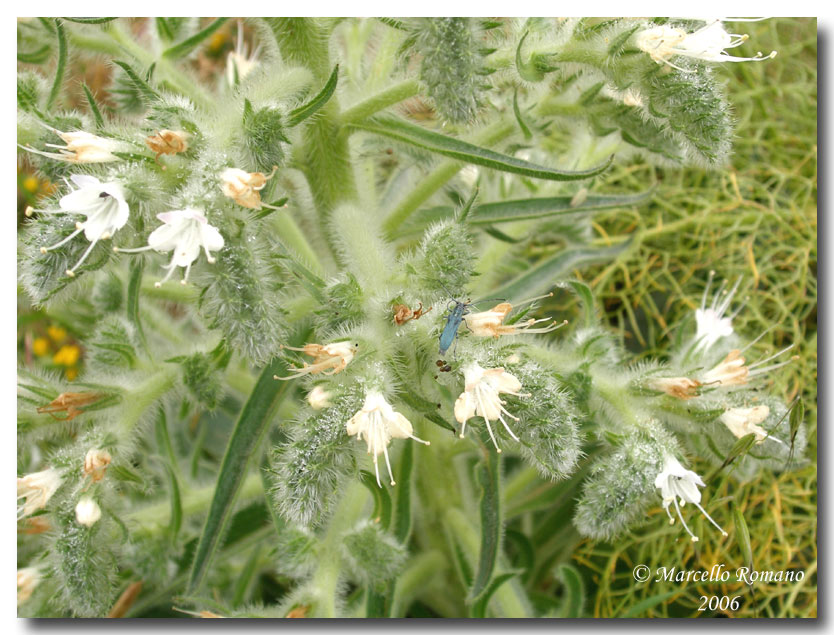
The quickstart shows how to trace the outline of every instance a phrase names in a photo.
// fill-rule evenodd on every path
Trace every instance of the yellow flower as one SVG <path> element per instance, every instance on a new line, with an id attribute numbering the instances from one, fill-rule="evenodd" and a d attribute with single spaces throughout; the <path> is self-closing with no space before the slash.
<path id="1" fill-rule="evenodd" d="M 47 332 L 49 336 L 54 342 L 59 343 L 65 339 L 67 335 L 67 331 L 62 327 L 53 325 L 47 328 Z"/>
<path id="2" fill-rule="evenodd" d="M 80 348 L 75 345 L 69 344 L 61 347 L 55 354 L 52 361 L 58 365 L 69 367 L 75 366 L 80 358 Z"/>
<path id="3" fill-rule="evenodd" d="M 49 342 L 46 338 L 40 337 L 34 340 L 32 345 L 32 349 L 35 355 L 39 356 L 43 356 L 49 353 L 50 346 Z"/>

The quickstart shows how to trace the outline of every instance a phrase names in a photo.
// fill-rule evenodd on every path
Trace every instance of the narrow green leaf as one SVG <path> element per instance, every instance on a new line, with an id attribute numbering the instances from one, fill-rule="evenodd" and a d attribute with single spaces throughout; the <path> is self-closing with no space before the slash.
<path id="1" fill-rule="evenodd" d="M 515 547 L 518 557 L 518 562 L 515 564 L 523 569 L 521 574 L 522 580 L 526 580 L 532 572 L 535 564 L 535 550 L 531 542 L 524 533 L 513 529 L 508 529 L 505 533 L 505 538 Z"/>
<path id="2" fill-rule="evenodd" d="M 63 19 L 69 21 L 82 24 L 102 24 L 110 22 L 118 18 L 115 17 L 63 17 Z"/>
<path id="3" fill-rule="evenodd" d="M 257 544 L 253 549 L 242 570 L 235 582 L 231 606 L 237 607 L 243 604 L 245 600 L 247 590 L 257 571 L 258 560 L 260 559 L 261 545 Z"/>
<path id="4" fill-rule="evenodd" d="M 487 225 L 483 227 L 484 232 L 496 239 L 505 242 L 512 244 L 517 244 L 523 241 L 525 238 L 514 238 L 492 226 L 493 225 Z"/>
<path id="5" fill-rule="evenodd" d="M 127 292 L 127 318 L 134 326 L 146 351 L 148 347 L 146 339 L 139 315 L 139 299 L 144 266 L 144 258 L 135 258 L 131 260 L 129 270 L 129 278 Z"/>
<path id="6" fill-rule="evenodd" d="M 395 492 L 394 511 L 394 536 L 402 544 L 406 544 L 411 528 L 411 476 L 413 465 L 414 443 L 406 443 L 404 447 L 397 465 L 397 481 L 398 485 Z"/>
<path id="7" fill-rule="evenodd" d="M 392 512 L 392 506 L 390 496 L 387 489 L 378 485 L 375 475 L 365 470 L 360 470 L 360 480 L 373 496 L 374 500 L 374 508 L 371 515 L 373 521 L 378 522 L 383 529 L 387 531 L 390 525 Z"/>
<path id="8" fill-rule="evenodd" d="M 51 110 L 61 90 L 67 62 L 68 55 L 66 35 L 65 34 L 63 24 L 60 19 L 55 19 L 54 22 L 56 35 L 58 42 L 58 56 L 56 68 L 54 72 L 54 79 L 46 104 L 47 110 Z"/>
<path id="9" fill-rule="evenodd" d="M 117 480 L 128 482 L 144 487 L 145 483 L 144 479 L 136 472 L 122 465 L 112 465 L 107 469 L 109 469 L 108 473 L 112 473 Z"/>
<path id="10" fill-rule="evenodd" d="M 286 363 L 277 357 L 264 368 L 249 398 L 243 408 L 231 436 L 219 471 L 216 488 L 196 551 L 187 589 L 192 593 L 199 588 L 206 574 L 212 557 L 218 545 L 251 459 L 262 441 L 277 406 L 291 388 L 291 382 L 274 381 L 273 375 L 286 376 L 289 372 Z"/>
<path id="11" fill-rule="evenodd" d="M 582 93 L 579 98 L 577 103 L 582 106 L 586 106 L 590 104 L 604 86 L 606 82 L 598 82 Z"/>
<path id="12" fill-rule="evenodd" d="M 186 56 L 196 48 L 201 43 L 221 27 L 229 18 L 227 17 L 222 17 L 217 19 L 208 26 L 194 35 L 179 43 L 165 50 L 162 55 L 167 59 L 177 59 Z"/>
<path id="13" fill-rule="evenodd" d="M 543 72 L 537 68 L 532 56 L 529 62 L 523 61 L 522 48 L 523 44 L 530 32 L 526 31 L 520 40 L 516 49 L 515 62 L 517 71 L 520 77 L 525 80 L 531 82 L 538 82 L 542 80 L 544 76 Z"/>
<path id="14" fill-rule="evenodd" d="M 610 166 L 613 156 L 604 163 L 589 170 L 577 171 L 565 171 L 538 165 L 454 138 L 442 135 L 422 127 L 391 116 L 379 116 L 362 123 L 351 123 L 349 127 L 384 136 L 432 152 L 461 161 L 501 171 L 519 174 L 535 178 L 558 181 L 568 181 L 585 179 L 600 174 Z"/>
<path id="15" fill-rule="evenodd" d="M 327 103 L 334 93 L 338 82 L 339 65 L 337 64 L 334 68 L 328 80 L 322 89 L 312 100 L 300 107 L 295 109 L 289 113 L 288 122 L 288 127 L 294 127 L 312 115 Z"/>
<path id="16" fill-rule="evenodd" d="M 574 269 L 592 264 L 611 261 L 626 250 L 631 245 L 631 239 L 621 244 L 602 248 L 582 247 L 567 249 L 558 254 L 539 263 L 532 268 L 518 276 L 498 289 L 490 293 L 491 297 L 507 298 L 510 303 L 545 292 Z"/>
<path id="17" fill-rule="evenodd" d="M 639 23 L 631 28 L 623 31 L 613 38 L 608 47 L 608 56 L 615 56 L 622 53 L 622 50 L 630 38 L 638 29 L 642 28 Z"/>
<path id="18" fill-rule="evenodd" d="M 477 184 L 473 189 L 473 190 L 470 196 L 456 216 L 457 222 L 461 224 L 465 223 L 479 192 Z"/>
<path id="19" fill-rule="evenodd" d="M 513 109 L 515 117 L 525 139 L 528 140 L 532 139 L 532 133 L 524 121 L 518 105 L 518 92 L 517 88 L 514 92 L 513 101 Z"/>
<path id="20" fill-rule="evenodd" d="M 485 618 L 489 601 L 500 586 L 511 579 L 519 573 L 514 571 L 497 575 L 491 582 L 480 598 L 476 601 L 471 610 L 471 617 L 478 618 Z"/>
<path id="21" fill-rule="evenodd" d="M 86 83 L 81 83 L 82 87 L 93 115 L 96 123 L 96 128 L 101 129 L 104 125 L 104 121 L 95 99 Z"/>
<path id="22" fill-rule="evenodd" d="M 623 618 L 631 618 L 644 617 L 644 613 L 648 610 L 664 602 L 674 596 L 680 593 L 680 590 L 674 590 L 654 595 L 631 606 L 628 611 L 621 616 Z"/>
<path id="23" fill-rule="evenodd" d="M 35 64 L 40 64 L 46 61 L 52 48 L 47 44 L 46 44 L 34 51 L 26 53 L 27 52 L 17 52 L 17 60 L 22 63 Z"/>
<path id="24" fill-rule="evenodd" d="M 380 593 L 375 591 L 368 586 L 366 589 L 366 618 L 384 618 L 389 616 L 390 602 L 390 593 Z"/>
<path id="25" fill-rule="evenodd" d="M 477 469 L 477 480 L 482 489 L 482 495 L 480 504 L 481 534 L 480 552 L 477 572 L 469 591 L 468 600 L 475 601 L 484 593 L 490 582 L 497 560 L 500 542 L 501 528 L 500 492 L 499 484 L 500 456 L 497 452 L 488 451 L 486 459 Z"/>
<path id="26" fill-rule="evenodd" d="M 171 491 L 171 513 L 169 525 L 167 531 L 172 542 L 175 542 L 181 528 L 183 515 L 180 491 L 177 477 L 173 469 L 170 465 L 166 465 L 166 469 L 169 479 Z"/>
<path id="27" fill-rule="evenodd" d="M 576 280 L 568 280 L 557 283 L 557 287 L 573 290 L 581 299 L 584 309 L 584 327 L 592 326 L 596 320 L 596 308 L 593 294 L 589 286 L 583 282 Z"/>
<path id="28" fill-rule="evenodd" d="M 157 32 L 161 39 L 166 42 L 172 42 L 174 39 L 174 35 L 168 22 L 166 18 L 162 17 L 155 18 L 155 23 L 157 28 Z"/>
<path id="29" fill-rule="evenodd" d="M 473 225 L 502 223 L 565 215 L 579 215 L 600 210 L 637 205 L 646 201 L 653 195 L 653 189 L 636 195 L 590 195 L 578 205 L 574 204 L 574 196 L 563 196 L 519 199 L 481 204 L 472 214 L 468 222 Z"/>
<path id="30" fill-rule="evenodd" d="M 130 81 L 146 103 L 150 103 L 157 99 L 157 94 L 146 81 L 141 78 L 128 63 L 116 60 L 112 62 L 124 70 Z"/>
<path id="31" fill-rule="evenodd" d="M 398 30 L 405 31 L 409 30 L 403 22 L 393 18 L 385 17 L 378 17 L 377 20 L 390 27 Z"/>
<path id="32" fill-rule="evenodd" d="M 585 591 L 584 582 L 579 572 L 574 566 L 567 564 L 562 564 L 557 567 L 556 576 L 561 582 L 564 588 L 565 593 L 562 606 L 562 617 L 569 618 L 577 618 L 582 617 L 585 600 Z"/>
<path id="33" fill-rule="evenodd" d="M 745 519 L 741 510 L 735 502 L 731 503 L 735 532 L 736 541 L 741 551 L 744 563 L 752 570 L 753 566 L 753 555 L 749 530 Z"/>

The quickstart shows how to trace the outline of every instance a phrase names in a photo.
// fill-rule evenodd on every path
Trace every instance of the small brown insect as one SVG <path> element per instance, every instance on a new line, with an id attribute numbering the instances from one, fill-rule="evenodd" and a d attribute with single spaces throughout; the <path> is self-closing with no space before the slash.
<path id="1" fill-rule="evenodd" d="M 451 370 L 451 366 L 444 360 L 438 360 L 437 359 L 436 364 L 441 372 L 450 372 Z"/>
<path id="2" fill-rule="evenodd" d="M 431 311 L 433 307 L 423 310 L 423 306 L 420 301 L 418 309 L 413 311 L 406 305 L 402 304 L 398 304 L 393 307 L 394 315 L 394 322 L 399 326 L 411 320 L 416 320 L 427 313 Z"/>
<path id="3" fill-rule="evenodd" d="M 100 393 L 90 392 L 84 392 L 80 393 L 62 393 L 46 406 L 38 407 L 36 412 L 50 414 L 54 419 L 68 422 L 84 412 L 80 407 L 91 405 L 103 397 Z M 67 416 L 63 418 L 55 415 L 55 413 L 65 412 Z"/>

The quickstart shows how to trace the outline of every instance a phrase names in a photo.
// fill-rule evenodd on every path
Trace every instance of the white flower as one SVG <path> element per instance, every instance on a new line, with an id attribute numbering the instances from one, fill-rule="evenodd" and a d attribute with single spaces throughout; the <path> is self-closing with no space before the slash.
<path id="1" fill-rule="evenodd" d="M 740 438 L 752 433 L 755 435 L 757 443 L 763 443 L 765 439 L 769 438 L 776 442 L 784 444 L 781 440 L 768 434 L 759 424 L 766 420 L 770 413 L 769 407 L 765 405 L 756 406 L 747 408 L 736 407 L 729 409 L 719 417 L 720 421 L 730 430 L 735 437 Z"/>
<path id="2" fill-rule="evenodd" d="M 62 480 L 59 471 L 53 468 L 48 469 L 26 475 L 17 479 L 17 498 L 19 502 L 17 512 L 18 519 L 25 517 L 44 507 L 61 484 Z M 25 499 L 25 503 L 20 503 L 21 499 Z"/>
<path id="3" fill-rule="evenodd" d="M 762 61 L 776 56 L 776 51 L 772 51 L 766 58 L 760 52 L 754 57 L 736 57 L 729 54 L 725 50 L 740 46 L 748 39 L 747 35 L 730 34 L 725 29 L 720 20 L 711 20 L 706 25 L 691 33 L 687 33 L 684 29 L 667 25 L 652 27 L 638 32 L 635 36 L 636 47 L 649 54 L 656 63 L 664 63 L 682 72 L 691 72 L 677 66 L 668 60 L 676 55 L 712 62 Z"/>
<path id="4" fill-rule="evenodd" d="M 226 68 L 226 79 L 230 87 L 234 87 L 248 75 L 258 65 L 258 55 L 260 51 L 260 46 L 256 47 L 250 56 L 243 35 L 242 21 L 239 21 L 235 49 L 228 54 Z"/>
<path id="5" fill-rule="evenodd" d="M 44 144 L 48 147 L 57 148 L 60 152 L 49 152 L 37 150 L 26 146 L 19 146 L 28 151 L 46 157 L 72 163 L 99 163 L 116 161 L 120 159 L 113 152 L 126 149 L 125 144 L 115 140 L 103 138 L 84 131 L 62 132 L 49 126 L 43 125 L 62 139 L 66 145 L 62 146 L 54 144 Z"/>
<path id="6" fill-rule="evenodd" d="M 75 509 L 76 517 L 78 523 L 87 527 L 91 527 L 101 518 L 101 510 L 98 504 L 90 497 L 83 497 L 78 502 Z"/>
<path id="7" fill-rule="evenodd" d="M 677 515 L 693 542 L 697 542 L 698 538 L 691 532 L 682 517 L 680 508 L 687 503 L 695 505 L 714 526 L 721 532 L 723 536 L 728 536 L 726 532 L 713 520 L 700 504 L 701 494 L 698 488 L 706 486 L 700 476 L 690 470 L 685 469 L 673 455 L 667 454 L 664 458 L 664 465 L 662 470 L 655 479 L 655 485 L 661 492 L 663 506 L 670 520 L 670 524 L 674 524 L 675 520 L 668 507 L 674 504 Z"/>
<path id="8" fill-rule="evenodd" d="M 395 485 L 387 451 L 387 447 L 393 438 L 410 438 L 426 445 L 431 443 L 413 436 L 413 429 L 411 424 L 402 414 L 395 411 L 380 392 L 371 390 L 367 392 L 363 407 L 347 422 L 346 429 L 349 436 L 357 435 L 357 440 L 362 440 L 363 436 L 367 444 L 368 453 L 373 455 L 377 483 L 381 487 L 378 465 L 378 455 L 383 453 L 391 480 L 391 485 Z"/>
<path id="9" fill-rule="evenodd" d="M 164 224 L 153 231 L 148 238 L 148 246 L 135 249 L 113 248 L 116 252 L 134 253 L 152 249 L 161 252 L 173 252 L 170 264 L 166 267 L 167 273 L 163 280 L 155 283 L 156 288 L 167 281 L 177 267 L 185 267 L 185 272 L 181 283 L 186 285 L 192 264 L 199 256 L 201 249 L 205 251 L 207 261 L 212 264 L 216 261 L 210 252 L 222 249 L 225 243 L 222 236 L 215 226 L 210 225 L 201 211 L 189 208 L 157 214 L 157 216 Z"/>
<path id="10" fill-rule="evenodd" d="M 731 316 L 723 317 L 729 307 L 741 281 L 740 277 L 729 292 L 725 292 L 726 281 L 722 282 L 709 308 L 706 304 L 708 294 L 715 271 L 711 271 L 704 292 L 700 308 L 696 310 L 696 351 L 703 349 L 705 351 L 722 338 L 733 334 L 732 320 L 738 313 L 742 307 L 736 310 Z"/>
<path id="11" fill-rule="evenodd" d="M 702 384 L 716 384 L 720 386 L 733 386 L 746 384 L 753 378 L 781 367 L 795 360 L 796 356 L 786 361 L 766 366 L 763 365 L 777 358 L 794 347 L 793 344 L 772 355 L 749 366 L 745 366 L 745 359 L 740 355 L 762 337 L 761 336 L 742 350 L 732 350 L 717 366 L 703 374 Z"/>
<path id="12" fill-rule="evenodd" d="M 673 377 L 669 378 L 661 377 L 655 377 L 649 379 L 647 383 L 648 387 L 654 390 L 665 393 L 682 400 L 687 400 L 696 396 L 696 390 L 702 384 L 698 381 L 683 377 Z"/>
<path id="13" fill-rule="evenodd" d="M 520 333 L 547 333 L 566 325 L 567 321 L 556 324 L 552 324 L 546 327 L 532 328 L 536 323 L 552 321 L 552 318 L 532 319 L 507 325 L 502 323 L 514 308 L 546 297 L 550 297 L 554 294 L 549 294 L 524 301 L 519 303 L 515 306 L 508 302 L 503 302 L 488 310 L 464 315 L 464 321 L 474 336 L 498 338 L 502 335 L 512 335 Z"/>
<path id="14" fill-rule="evenodd" d="M 71 185 L 67 183 L 72 191 L 59 200 L 59 210 L 35 210 L 27 208 L 26 213 L 28 217 L 35 211 L 43 213 L 61 214 L 68 213 L 85 215 L 85 222 L 77 222 L 75 231 L 57 243 L 49 247 L 41 247 L 40 251 L 44 254 L 66 244 L 83 231 L 90 244 L 74 267 L 67 270 L 66 274 L 71 277 L 86 259 L 99 240 L 110 239 L 115 232 L 126 224 L 129 218 L 129 208 L 121 185 L 114 182 L 102 183 L 92 175 L 70 175 L 70 180 L 79 188 L 73 190 Z"/>
<path id="15" fill-rule="evenodd" d="M 84 477 L 89 476 L 93 482 L 97 482 L 103 479 L 108 465 L 112 462 L 111 454 L 105 450 L 92 448 L 85 455 L 83 470 Z"/>
<path id="16" fill-rule="evenodd" d="M 344 370 L 349 362 L 353 360 L 355 353 L 358 348 L 358 343 L 347 341 L 343 341 L 325 345 L 310 343 L 300 348 L 281 345 L 281 349 L 300 351 L 314 358 L 313 364 L 304 363 L 302 368 L 293 367 L 289 369 L 294 375 L 287 377 L 274 376 L 274 379 L 286 380 L 307 374 L 317 374 L 323 371 L 325 375 L 332 375 Z"/>
<path id="17" fill-rule="evenodd" d="M 27 567 L 17 570 L 17 605 L 19 606 L 30 598 L 34 590 L 41 580 L 41 576 L 39 568 L 35 567 Z"/>
<path id="18" fill-rule="evenodd" d="M 331 393 L 327 391 L 321 386 L 315 386 L 307 396 L 307 401 L 314 410 L 319 410 L 330 407 L 333 405 L 330 401 Z"/>
<path id="19" fill-rule="evenodd" d="M 278 208 L 261 202 L 260 191 L 265 187 L 266 183 L 275 173 L 277 166 L 275 166 L 271 174 L 267 176 L 260 172 L 250 173 L 237 168 L 226 168 L 220 175 L 222 192 L 237 203 L 246 208 L 259 210 L 263 207 L 274 209 Z"/>
<path id="20" fill-rule="evenodd" d="M 521 383 L 516 377 L 500 368 L 485 369 L 477 363 L 473 362 L 464 368 L 465 389 L 455 402 L 454 411 L 456 420 L 462 424 L 460 438 L 464 438 L 466 423 L 472 416 L 479 416 L 484 418 L 491 439 L 496 448 L 497 452 L 501 452 L 491 426 L 491 421 L 499 420 L 512 438 L 516 441 L 520 441 L 505 422 L 504 415 L 518 421 L 517 417 L 508 412 L 504 407 L 505 402 L 499 397 L 500 393 L 504 393 L 519 396 L 530 396 L 521 393 Z"/>

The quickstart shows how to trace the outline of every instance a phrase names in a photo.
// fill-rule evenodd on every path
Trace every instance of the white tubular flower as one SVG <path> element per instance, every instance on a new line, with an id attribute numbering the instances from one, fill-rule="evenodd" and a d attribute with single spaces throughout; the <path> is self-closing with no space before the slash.
<path id="1" fill-rule="evenodd" d="M 346 424 L 346 429 L 349 436 L 357 435 L 357 440 L 365 439 L 368 451 L 373 457 L 377 483 L 381 487 L 378 464 L 378 454 L 383 454 L 385 459 L 392 486 L 396 484 L 393 477 L 387 448 L 393 438 L 409 438 L 427 445 L 431 443 L 414 436 L 412 426 L 405 416 L 395 411 L 380 392 L 372 390 L 366 393 L 364 405 Z"/>
<path id="2" fill-rule="evenodd" d="M 93 482 L 97 482 L 103 479 L 107 468 L 112 460 L 110 453 L 105 450 L 92 448 L 86 453 L 84 462 L 83 471 L 84 477 L 89 476 Z"/>
<path id="3" fill-rule="evenodd" d="M 193 262 L 199 257 L 201 249 L 205 251 L 207 261 L 211 264 L 216 261 L 210 252 L 222 249 L 225 243 L 222 236 L 215 226 L 210 225 L 201 211 L 189 208 L 157 214 L 157 216 L 164 224 L 153 231 L 148 238 L 148 246 L 135 249 L 114 248 L 115 252 L 135 253 L 152 249 L 161 252 L 173 252 L 172 260 L 168 266 L 166 276 L 160 281 L 156 282 L 154 286 L 159 287 L 171 277 L 176 267 L 185 267 L 185 272 L 181 284 L 186 285 Z"/>
<path id="4" fill-rule="evenodd" d="M 243 29 L 242 22 L 239 20 L 235 49 L 228 54 L 226 66 L 226 79 L 230 87 L 234 87 L 248 75 L 258 64 L 258 55 L 260 51 L 260 46 L 256 47 L 250 55 L 243 36 Z"/>
<path id="5" fill-rule="evenodd" d="M 523 301 L 514 306 L 507 302 L 500 303 L 490 310 L 463 315 L 467 326 L 474 336 L 498 338 L 502 335 L 512 335 L 520 333 L 545 333 L 553 331 L 565 325 L 567 321 L 556 324 L 551 324 L 546 327 L 532 328 L 535 324 L 552 320 L 554 318 L 531 319 L 513 324 L 506 325 L 502 323 L 512 310 L 517 307 L 540 299 L 553 296 L 549 294 Z"/>
<path id="6" fill-rule="evenodd" d="M 675 377 L 669 378 L 655 377 L 648 380 L 647 384 L 650 389 L 665 393 L 673 397 L 683 400 L 687 400 L 697 395 L 697 388 L 702 384 L 698 381 L 683 377 Z"/>
<path id="7" fill-rule="evenodd" d="M 126 145 L 118 141 L 97 136 L 84 131 L 62 132 L 49 126 L 43 125 L 62 139 L 66 145 L 62 146 L 54 144 L 44 144 L 48 147 L 56 148 L 60 152 L 50 152 L 38 150 L 27 146 L 20 147 L 35 154 L 49 158 L 72 163 L 101 163 L 121 160 L 113 152 L 127 149 Z"/>
<path id="8" fill-rule="evenodd" d="M 331 394 L 321 386 L 316 386 L 307 394 L 307 401 L 314 410 L 319 410 L 330 407 L 333 405 L 330 401 Z"/>
<path id="9" fill-rule="evenodd" d="M 757 444 L 761 444 L 768 438 L 779 443 L 784 444 L 781 440 L 768 434 L 759 424 L 766 420 L 770 413 L 769 407 L 765 405 L 746 408 L 737 407 L 729 409 L 719 417 L 720 421 L 730 430 L 735 437 L 740 438 L 752 433 L 755 435 Z"/>
<path id="10" fill-rule="evenodd" d="M 18 507 L 17 512 L 18 520 L 33 513 L 38 510 L 44 508 L 61 484 L 62 480 L 59 471 L 53 468 L 48 469 L 26 475 L 17 479 L 17 493 Z M 21 502 L 24 498 L 25 502 Z"/>
<path id="11" fill-rule="evenodd" d="M 656 63 L 664 63 L 682 72 L 692 72 L 675 65 L 668 59 L 677 55 L 712 62 L 762 61 L 777 56 L 774 50 L 766 57 L 759 53 L 754 57 L 736 57 L 729 54 L 725 50 L 740 46 L 748 39 L 747 35 L 730 34 L 725 29 L 720 20 L 711 20 L 706 25 L 691 33 L 687 33 L 684 29 L 665 25 L 653 27 L 638 32 L 635 36 L 635 43 L 638 48 L 648 54 Z"/>
<path id="12" fill-rule="evenodd" d="M 670 524 L 674 524 L 675 520 L 669 509 L 670 505 L 674 504 L 677 515 L 693 542 L 697 542 L 698 538 L 690 530 L 683 519 L 680 508 L 687 503 L 695 505 L 703 514 L 726 538 L 727 534 L 709 515 L 700 504 L 701 494 L 698 488 L 706 486 L 700 476 L 690 470 L 685 469 L 673 455 L 666 454 L 662 471 L 655 479 L 655 485 L 661 492 L 663 506 L 670 520 Z"/>
<path id="13" fill-rule="evenodd" d="M 725 318 L 724 315 L 731 303 L 741 281 L 740 277 L 730 291 L 726 292 L 726 281 L 722 282 L 709 308 L 706 304 L 709 291 L 715 272 L 711 270 L 704 292 L 700 308 L 696 310 L 696 351 L 701 350 L 706 351 L 720 339 L 733 334 L 732 320 L 744 306 L 740 307 L 733 313 Z"/>
<path id="14" fill-rule="evenodd" d="M 308 374 L 317 374 L 322 372 L 326 375 L 332 375 L 344 370 L 353 359 L 358 347 L 358 343 L 346 341 L 324 345 L 311 343 L 299 348 L 281 345 L 281 349 L 300 351 L 314 358 L 313 364 L 304 363 L 302 368 L 289 368 L 290 372 L 295 374 L 288 377 L 282 377 L 274 376 L 274 379 L 287 380 Z"/>
<path id="15" fill-rule="evenodd" d="M 126 224 L 129 218 L 129 208 L 121 185 L 115 182 L 103 183 L 93 176 L 87 175 L 71 175 L 70 179 L 78 189 L 74 189 L 67 183 L 72 191 L 59 200 L 59 210 L 36 210 L 28 207 L 25 214 L 30 217 L 33 212 L 56 214 L 80 214 L 86 217 L 85 222 L 77 222 L 75 231 L 54 245 L 40 248 L 42 254 L 65 245 L 82 232 L 90 244 L 76 264 L 65 272 L 70 278 L 89 255 L 99 240 L 110 239 L 115 232 Z"/>
<path id="16" fill-rule="evenodd" d="M 788 364 L 798 358 L 795 356 L 788 360 L 767 366 L 764 365 L 777 358 L 794 347 L 792 344 L 778 352 L 749 366 L 745 366 L 745 359 L 741 356 L 744 351 L 758 341 L 762 336 L 752 342 L 743 350 L 731 350 L 724 360 L 703 375 L 702 381 L 703 385 L 714 384 L 721 386 L 730 386 L 743 385 L 756 376 L 764 374 Z"/>
<path id="17" fill-rule="evenodd" d="M 454 411 L 456 420 L 462 424 L 460 438 L 464 438 L 466 422 L 473 416 L 479 416 L 484 418 L 491 439 L 498 453 L 502 451 L 498 445 L 491 426 L 491 421 L 499 420 L 507 432 L 515 441 L 519 441 L 504 419 L 504 415 L 518 421 L 517 417 L 508 412 L 504 407 L 505 402 L 500 398 L 500 392 L 517 396 L 530 396 L 520 392 L 522 386 L 517 378 L 502 368 L 485 369 L 474 361 L 464 368 L 465 389 L 455 402 Z"/>
<path id="18" fill-rule="evenodd" d="M 17 605 L 19 606 L 30 598 L 41 579 L 40 571 L 38 567 L 27 567 L 17 570 Z"/>
<path id="19" fill-rule="evenodd" d="M 82 525 L 88 527 L 92 527 L 101 517 L 101 510 L 98 504 L 90 497 L 84 497 L 79 500 L 76 506 L 75 510 L 77 522 Z"/>
<path id="20" fill-rule="evenodd" d="M 251 209 L 259 210 L 263 207 L 274 209 L 278 208 L 261 202 L 260 191 L 265 187 L 266 183 L 275 173 L 277 169 L 276 165 L 268 177 L 260 172 L 250 173 L 237 168 L 226 168 L 220 175 L 222 192 L 241 206 Z"/>

